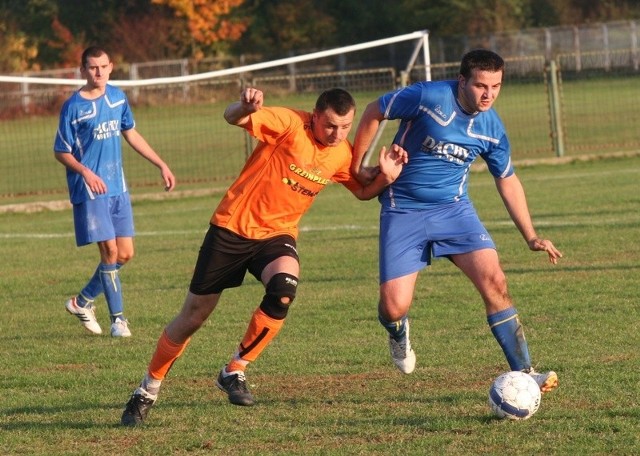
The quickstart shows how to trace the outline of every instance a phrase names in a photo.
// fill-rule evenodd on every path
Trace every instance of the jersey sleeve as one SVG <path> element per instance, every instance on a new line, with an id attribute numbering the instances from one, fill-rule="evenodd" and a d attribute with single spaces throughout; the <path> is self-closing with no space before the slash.
<path id="1" fill-rule="evenodd" d="M 384 116 L 385 119 L 398 119 L 409 120 L 418 116 L 420 103 L 422 96 L 422 84 L 414 84 L 389 93 L 380 97 L 378 101 L 380 111 Z"/>
<path id="2" fill-rule="evenodd" d="M 360 183 L 352 173 L 350 169 L 353 148 L 350 142 L 346 141 L 346 151 L 344 155 L 344 160 L 331 178 L 333 182 L 341 184 L 353 193 L 357 192 L 362 186 Z"/>
<path id="3" fill-rule="evenodd" d="M 487 164 L 489 170 L 492 175 L 497 178 L 507 178 L 515 172 L 511 158 L 509 141 L 507 136 L 505 133 L 496 145 L 481 155 Z"/>
<path id="4" fill-rule="evenodd" d="M 60 113 L 58 127 L 54 141 L 53 148 L 55 152 L 66 152 L 71 153 L 73 149 L 72 145 L 74 141 L 74 134 L 69 117 L 69 104 L 68 102 L 63 105 Z"/>
<path id="5" fill-rule="evenodd" d="M 245 126 L 251 135 L 260 141 L 272 145 L 277 144 L 282 136 L 288 132 L 293 130 L 296 126 L 303 122 L 303 120 L 299 113 L 288 108 L 276 107 L 264 107 L 250 115 L 250 121 Z"/>
<path id="6" fill-rule="evenodd" d="M 135 127 L 135 121 L 133 115 L 127 96 L 123 91 L 124 100 L 124 104 L 122 112 L 121 123 L 121 130 L 126 131 L 131 129 Z"/>

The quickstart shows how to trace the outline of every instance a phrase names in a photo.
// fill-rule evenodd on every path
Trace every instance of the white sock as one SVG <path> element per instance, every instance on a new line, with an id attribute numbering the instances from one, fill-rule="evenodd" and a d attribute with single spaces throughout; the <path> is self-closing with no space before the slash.
<path id="1" fill-rule="evenodd" d="M 141 384 L 142 388 L 152 395 L 158 395 L 162 380 L 158 380 L 153 378 L 146 374 Z"/>

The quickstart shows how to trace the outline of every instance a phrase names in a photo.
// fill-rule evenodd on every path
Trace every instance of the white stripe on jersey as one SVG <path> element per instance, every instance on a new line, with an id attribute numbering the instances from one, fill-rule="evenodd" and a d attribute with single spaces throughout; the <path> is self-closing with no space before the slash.
<path id="1" fill-rule="evenodd" d="M 485 140 L 490 142 L 494 144 L 499 144 L 500 140 L 495 138 L 490 137 L 483 135 L 472 133 L 472 129 L 473 125 L 475 119 L 471 118 L 469 124 L 467 128 L 467 134 L 471 137 L 476 139 Z"/>
<path id="2" fill-rule="evenodd" d="M 456 117 L 456 113 L 454 110 L 448 120 L 443 120 L 440 116 L 426 107 L 420 106 L 420 108 L 419 109 L 425 112 L 435 121 L 440 125 L 444 127 L 448 126 L 455 118 Z"/>

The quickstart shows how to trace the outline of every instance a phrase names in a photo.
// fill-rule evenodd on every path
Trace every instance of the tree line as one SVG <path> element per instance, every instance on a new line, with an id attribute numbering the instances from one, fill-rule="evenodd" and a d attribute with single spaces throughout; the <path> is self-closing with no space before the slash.
<path id="1" fill-rule="evenodd" d="M 640 1 L 630 0 L 394 0 L 200 0 L 0 0 L 0 72 L 5 73 L 78 66 L 81 52 L 87 45 L 98 44 L 107 48 L 115 61 L 146 61 L 183 58 L 200 59 L 211 57 L 238 56 L 243 54 L 260 55 L 264 59 L 282 58 L 291 54 L 347 45 L 423 30 L 440 37 L 494 33 L 534 27 L 548 27 L 640 18 Z"/>

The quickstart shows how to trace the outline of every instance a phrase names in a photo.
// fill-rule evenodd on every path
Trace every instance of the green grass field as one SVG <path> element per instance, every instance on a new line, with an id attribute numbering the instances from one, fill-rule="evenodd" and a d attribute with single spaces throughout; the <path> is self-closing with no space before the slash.
<path id="1" fill-rule="evenodd" d="M 234 407 L 214 385 L 216 374 L 233 352 L 264 290 L 249 277 L 241 288 L 226 291 L 217 309 L 171 372 L 145 426 L 131 430 L 118 425 L 122 408 L 143 374 L 162 329 L 180 308 L 207 222 L 220 195 L 155 201 L 135 200 L 137 257 L 122 270 L 126 310 L 134 337 L 124 340 L 88 334 L 63 308 L 64 301 L 82 287 L 98 261 L 96 247 L 75 248 L 70 211 L 0 214 L 0 239 L 3 255 L 0 283 L 2 310 L 0 341 L 0 453 L 4 455 L 170 455 L 239 454 L 260 455 L 505 454 L 628 455 L 638 453 L 640 409 L 639 386 L 640 219 L 638 186 L 640 157 L 519 168 L 539 234 L 552 239 L 565 255 L 558 266 L 550 265 L 543 254 L 529 252 L 507 215 L 487 173 L 473 173 L 470 184 L 476 205 L 498 246 L 511 291 L 523 321 L 536 368 L 557 370 L 561 383 L 558 390 L 543 397 L 540 411 L 527 422 L 509 422 L 492 419 L 486 402 L 491 380 L 508 368 L 486 324 L 481 300 L 468 281 L 447 261 L 438 261 L 420 276 L 412 310 L 412 339 L 419 361 L 414 374 L 402 376 L 390 362 L 385 334 L 377 321 L 377 201 L 359 202 L 340 186 L 327 187 L 304 219 L 299 243 L 302 271 L 298 295 L 282 332 L 246 374 L 258 404 L 251 408 Z M 108 326 L 106 304 L 100 299 L 97 315 L 104 328 Z"/>

